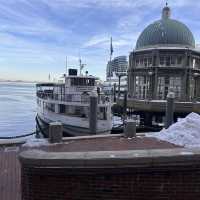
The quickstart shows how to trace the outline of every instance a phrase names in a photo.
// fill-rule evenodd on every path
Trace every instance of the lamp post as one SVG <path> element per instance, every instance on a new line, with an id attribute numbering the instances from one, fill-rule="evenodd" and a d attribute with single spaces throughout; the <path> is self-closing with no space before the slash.
<path id="1" fill-rule="evenodd" d="M 127 73 L 116 73 L 116 75 L 118 78 L 118 100 L 120 97 L 120 93 L 121 81 L 121 77 L 126 76 L 127 76 Z"/>
<path id="2" fill-rule="evenodd" d="M 194 78 L 194 101 L 196 101 L 198 97 L 199 93 L 199 90 L 198 79 L 200 75 L 199 73 L 195 73 L 193 74 Z"/>
<path id="3" fill-rule="evenodd" d="M 152 88 L 152 80 L 153 72 L 151 71 L 148 72 L 149 78 L 149 86 L 148 91 L 149 89 L 148 93 L 148 97 L 151 101 L 152 97 L 152 91 L 153 93 Z"/>
<path id="4" fill-rule="evenodd" d="M 167 96 L 166 107 L 166 113 L 165 118 L 166 116 L 165 127 L 166 129 L 173 124 L 174 120 L 174 112 L 175 106 L 174 102 L 175 98 L 175 94 L 171 88 Z"/>

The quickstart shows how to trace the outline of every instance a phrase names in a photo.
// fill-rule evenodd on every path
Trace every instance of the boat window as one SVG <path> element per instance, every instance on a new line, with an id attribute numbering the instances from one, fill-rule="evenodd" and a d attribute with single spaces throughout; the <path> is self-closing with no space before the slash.
<path id="1" fill-rule="evenodd" d="M 71 85 L 74 86 L 94 86 L 95 84 L 95 79 L 89 78 L 71 78 Z"/>
<path id="2" fill-rule="evenodd" d="M 76 106 L 62 105 L 66 107 L 65 108 L 63 111 L 63 114 L 65 114 L 69 116 L 77 117 L 86 118 L 88 117 L 88 107 L 84 106 Z"/>
<path id="3" fill-rule="evenodd" d="M 50 103 L 46 103 L 46 109 L 52 112 L 55 112 L 55 104 Z"/>

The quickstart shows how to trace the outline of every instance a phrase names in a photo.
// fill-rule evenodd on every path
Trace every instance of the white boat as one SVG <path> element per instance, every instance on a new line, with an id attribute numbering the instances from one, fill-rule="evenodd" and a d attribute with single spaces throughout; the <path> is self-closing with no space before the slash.
<path id="1" fill-rule="evenodd" d="M 82 75 L 77 76 L 77 70 L 73 69 L 69 69 L 69 75 L 64 77 L 64 83 L 40 83 L 36 85 L 37 89 L 37 118 L 38 126 L 43 128 L 47 125 L 52 122 L 61 122 L 63 125 L 63 132 L 64 136 L 82 136 L 96 134 L 107 134 L 111 132 L 112 125 L 111 103 L 108 98 L 107 100 L 104 95 L 100 95 L 96 85 L 96 79 L 94 76 Z M 97 127 L 95 133 L 91 132 L 90 125 L 91 122 L 90 117 L 90 95 L 97 95 L 98 102 L 97 105 Z M 43 132 L 48 138 L 48 131 L 43 131 Z"/>

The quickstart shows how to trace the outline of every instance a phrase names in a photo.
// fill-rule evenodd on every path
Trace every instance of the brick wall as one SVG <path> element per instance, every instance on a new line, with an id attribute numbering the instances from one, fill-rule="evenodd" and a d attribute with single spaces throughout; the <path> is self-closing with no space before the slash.
<path id="1" fill-rule="evenodd" d="M 58 168 L 47 166 L 48 167 L 43 167 L 27 165 L 22 163 L 22 192 L 23 200 L 144 200 L 148 199 L 157 200 L 200 200 L 200 163 L 196 161 L 184 164 L 185 163 L 177 164 L 174 160 L 174 165 L 168 166 L 168 164 L 155 166 L 157 165 L 141 166 L 136 167 L 130 166 L 119 167 L 119 166 L 114 167 L 96 168 L 98 167 L 90 168 L 85 167 L 77 168 L 62 167 Z"/>

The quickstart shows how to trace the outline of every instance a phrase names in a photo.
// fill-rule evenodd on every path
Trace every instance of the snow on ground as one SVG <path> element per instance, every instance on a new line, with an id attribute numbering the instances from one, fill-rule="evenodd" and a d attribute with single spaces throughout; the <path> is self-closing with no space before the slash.
<path id="1" fill-rule="evenodd" d="M 113 116 L 112 122 L 113 126 L 113 127 L 117 127 L 123 124 L 122 118 L 117 116 Z"/>
<path id="2" fill-rule="evenodd" d="M 47 146 L 51 144 L 49 142 L 48 139 L 42 139 L 44 138 L 39 139 L 35 138 L 31 138 L 27 140 L 25 144 L 22 145 L 25 147 L 34 147 Z"/>
<path id="3" fill-rule="evenodd" d="M 158 133 L 146 134 L 147 137 L 154 137 L 160 140 L 166 141 L 174 144 L 190 148 L 199 147 L 200 147 L 200 115 L 195 113 L 190 113 L 190 114 L 176 123 L 172 125 L 167 129 L 164 129 Z"/>

